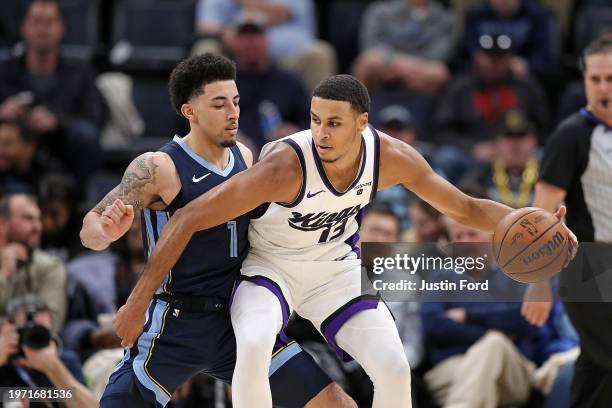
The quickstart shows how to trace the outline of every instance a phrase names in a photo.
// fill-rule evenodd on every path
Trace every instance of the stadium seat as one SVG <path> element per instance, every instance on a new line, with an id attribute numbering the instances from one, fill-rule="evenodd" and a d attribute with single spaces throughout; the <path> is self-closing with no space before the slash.
<path id="1" fill-rule="evenodd" d="M 135 105 L 145 124 L 144 138 L 164 138 L 167 140 L 171 139 L 177 133 L 182 135 L 186 134 L 186 123 L 177 116 L 170 103 L 167 85 L 167 78 L 147 77 L 135 77 L 133 80 L 133 96 Z"/>
<path id="2" fill-rule="evenodd" d="M 99 33 L 98 7 L 96 1 L 88 0 L 61 0 L 61 6 L 65 27 L 65 33 L 62 48 L 62 55 L 69 58 L 85 60 L 89 60 L 93 57 L 98 45 Z"/>
<path id="3" fill-rule="evenodd" d="M 580 12 L 575 22 L 574 45 L 576 51 L 581 51 L 603 31 L 612 27 L 612 8 L 608 7 L 589 7 Z"/>
<path id="4" fill-rule="evenodd" d="M 166 70 L 172 67 L 179 61 L 187 56 L 187 52 L 193 41 L 194 37 L 195 12 L 196 0 L 118 0 L 113 11 L 113 26 L 111 30 L 111 42 L 112 46 L 110 61 L 112 65 L 126 69 L 149 70 Z"/>
<path id="5" fill-rule="evenodd" d="M 371 1 L 338 0 L 328 5 L 327 30 L 330 44 L 335 48 L 340 72 L 345 72 L 349 71 L 353 61 L 360 51 L 359 46 L 359 29 L 361 25 L 362 17 L 364 11 Z"/>

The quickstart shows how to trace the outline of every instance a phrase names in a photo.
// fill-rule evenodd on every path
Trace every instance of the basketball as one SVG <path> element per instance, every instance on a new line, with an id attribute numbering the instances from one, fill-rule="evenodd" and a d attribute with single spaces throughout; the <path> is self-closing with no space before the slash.
<path id="1" fill-rule="evenodd" d="M 567 258 L 569 241 L 567 228 L 563 224 L 555 215 L 539 208 L 531 207 L 526 207 L 515 210 L 503 218 L 497 225 L 493 239 L 493 245 L 495 260 L 504 273 L 513 279 L 525 283 L 532 283 L 545 280 L 561 270 Z"/>

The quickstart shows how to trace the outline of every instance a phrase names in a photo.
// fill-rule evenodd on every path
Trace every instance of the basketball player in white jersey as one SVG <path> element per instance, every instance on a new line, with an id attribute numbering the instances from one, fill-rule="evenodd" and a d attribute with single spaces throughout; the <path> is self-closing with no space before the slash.
<path id="1" fill-rule="evenodd" d="M 374 407 L 411 407 L 410 370 L 393 319 L 386 306 L 376 298 L 361 293 L 361 268 L 357 246 L 359 221 L 363 207 L 374 198 L 377 190 L 401 183 L 445 214 L 462 223 L 481 230 L 492 232 L 500 219 L 510 212 L 511 208 L 489 200 L 475 199 L 465 195 L 434 172 L 420 154 L 408 145 L 368 126 L 369 94 L 361 82 L 348 75 L 338 75 L 325 80 L 315 89 L 311 104 L 311 129 L 294 134 L 264 147 L 259 163 L 196 199 L 175 213 L 163 230 L 152 256 L 131 296 L 133 303 L 148 302 L 194 232 L 212 227 L 257 208 L 249 228 L 250 252 L 242 266 L 242 280 L 235 289 L 231 311 L 232 320 L 237 342 L 237 361 L 233 378 L 233 403 L 235 407 L 272 407 L 267 372 L 275 339 L 292 310 L 310 320 L 322 333 L 333 348 L 343 357 L 356 359 L 369 375 L 375 386 Z M 122 340 L 129 343 L 138 336 L 142 317 L 127 305 L 119 311 L 115 327 Z"/>

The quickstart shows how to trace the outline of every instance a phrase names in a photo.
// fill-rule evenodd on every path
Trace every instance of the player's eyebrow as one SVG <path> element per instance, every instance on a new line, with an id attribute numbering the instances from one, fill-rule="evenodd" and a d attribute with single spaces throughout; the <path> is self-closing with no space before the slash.
<path id="1" fill-rule="evenodd" d="M 340 120 L 343 118 L 339 117 L 341 116 L 335 115 L 324 119 L 327 120 Z M 319 119 L 319 117 L 318 115 L 311 111 L 311 117 L 312 115 L 315 119 Z"/>
<path id="2" fill-rule="evenodd" d="M 225 96 L 220 95 L 212 98 L 210 100 L 214 101 L 217 100 L 225 100 L 229 99 Z M 240 98 L 240 94 L 236 94 L 232 99 Z"/>

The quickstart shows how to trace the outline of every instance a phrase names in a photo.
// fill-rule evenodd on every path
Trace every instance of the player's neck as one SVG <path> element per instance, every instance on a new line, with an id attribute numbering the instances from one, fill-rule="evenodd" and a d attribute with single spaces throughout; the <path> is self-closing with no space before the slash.
<path id="1" fill-rule="evenodd" d="M 195 135 L 192 130 L 183 139 L 188 146 L 198 155 L 203 158 L 208 162 L 214 165 L 220 169 L 224 169 L 229 160 L 229 149 L 226 148 L 210 140 L 202 135 Z"/>

